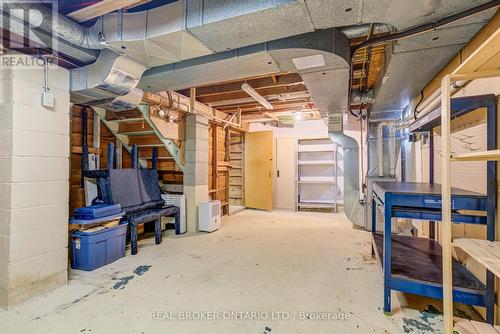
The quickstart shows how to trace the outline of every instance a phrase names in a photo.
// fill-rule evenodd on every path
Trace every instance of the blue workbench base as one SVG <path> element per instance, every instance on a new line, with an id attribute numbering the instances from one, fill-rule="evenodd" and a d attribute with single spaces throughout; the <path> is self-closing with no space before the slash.
<path id="1" fill-rule="evenodd" d="M 392 248 L 391 275 L 389 281 L 390 289 L 437 299 L 442 299 L 442 261 L 441 246 L 435 241 L 431 239 L 392 235 Z M 461 264 L 454 260 L 453 264 L 454 300 L 465 304 L 486 307 L 486 288 L 484 284 L 471 273 Z M 373 234 L 373 248 L 376 259 L 381 266 L 383 262 L 383 236 L 380 234 Z"/>

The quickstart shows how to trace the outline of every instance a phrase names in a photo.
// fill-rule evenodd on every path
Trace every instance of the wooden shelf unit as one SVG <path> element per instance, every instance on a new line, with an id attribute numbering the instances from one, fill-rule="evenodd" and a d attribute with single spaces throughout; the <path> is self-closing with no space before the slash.
<path id="1" fill-rule="evenodd" d="M 230 147 L 228 139 L 230 129 L 224 129 L 221 125 L 211 123 L 209 126 L 208 151 L 209 170 L 208 175 L 209 196 L 211 200 L 220 200 L 222 207 L 222 215 L 228 214 L 227 204 L 229 200 L 229 180 L 230 166 L 229 153 Z"/>
<path id="2" fill-rule="evenodd" d="M 453 155 L 452 160 L 455 161 L 500 161 L 500 150 L 490 150 L 488 151 L 481 151 L 468 153 L 460 154 Z"/>
<path id="3" fill-rule="evenodd" d="M 239 210 L 232 210 L 233 207 L 237 208 L 244 207 L 244 184 L 243 180 L 244 172 L 244 134 L 239 132 L 230 131 L 229 138 L 230 145 L 229 148 L 229 159 L 230 163 L 229 180 L 229 204 L 230 214 Z"/>
<path id="4" fill-rule="evenodd" d="M 500 259 L 496 255 L 498 242 L 460 238 L 453 242 L 452 231 L 451 171 L 451 161 L 488 161 L 488 169 L 494 171 L 491 173 L 496 180 L 496 166 L 493 161 L 499 161 L 500 153 L 496 146 L 496 104 L 487 107 L 488 119 L 494 120 L 488 129 L 487 147 L 489 151 L 481 152 L 474 152 L 452 156 L 451 149 L 451 123 L 452 105 L 450 88 L 453 82 L 485 78 L 500 77 L 500 69 L 460 74 L 449 74 L 444 76 L 441 81 L 441 125 L 442 185 L 442 238 L 443 256 L 442 260 L 443 276 L 443 317 L 445 334 L 452 334 L 457 324 L 453 317 L 453 276 L 452 271 L 453 247 L 459 247 L 487 268 L 487 281 L 495 280 L 493 275 L 500 276 Z M 495 240 L 495 220 L 491 219 L 487 227 L 487 235 L 489 240 Z M 493 326 L 486 324 L 480 324 L 482 330 L 477 330 L 478 334 L 497 333 Z M 495 319 L 494 308 L 487 308 L 487 322 L 493 324 Z M 495 218 L 496 202 L 495 207 L 487 206 L 485 210 Z M 491 291 L 491 285 L 486 287 L 490 292 L 490 297 L 494 299 L 494 283 Z M 494 196 L 495 189 L 488 187 L 488 196 Z M 474 331 L 466 331 L 461 333 L 475 334 Z M 488 179 L 490 183 L 495 181 Z"/>
<path id="5" fill-rule="evenodd" d="M 466 253 L 493 273 L 498 277 L 500 277 L 500 242 L 493 242 L 486 240 L 471 239 L 463 238 L 454 239 L 452 245 L 461 249 Z"/>

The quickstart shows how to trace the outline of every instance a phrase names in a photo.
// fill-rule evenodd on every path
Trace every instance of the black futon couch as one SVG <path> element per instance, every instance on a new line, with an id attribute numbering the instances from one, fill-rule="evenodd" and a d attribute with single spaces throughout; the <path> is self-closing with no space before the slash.
<path id="1" fill-rule="evenodd" d="M 176 234 L 179 234 L 180 214 L 179 208 L 175 206 L 166 206 L 162 198 L 158 182 L 158 175 L 156 169 L 108 169 L 105 173 L 101 173 L 97 179 L 99 196 L 97 201 L 109 204 L 120 204 L 124 215 L 123 220 L 127 221 L 130 227 L 131 253 L 133 255 L 137 254 L 137 225 L 149 222 L 155 222 L 155 243 L 160 244 L 162 240 L 161 225 L 161 217 L 168 216 L 175 216 Z"/>

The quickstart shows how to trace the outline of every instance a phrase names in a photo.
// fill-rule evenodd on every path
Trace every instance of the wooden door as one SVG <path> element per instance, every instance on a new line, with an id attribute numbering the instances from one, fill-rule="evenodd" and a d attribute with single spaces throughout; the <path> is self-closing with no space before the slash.
<path id="1" fill-rule="evenodd" d="M 259 132 L 250 132 L 245 134 L 245 157 L 244 161 L 245 189 L 245 206 L 249 208 L 268 210 L 273 210 L 273 204 L 274 193 L 273 180 L 273 131 L 261 131 Z"/>
<path id="2" fill-rule="evenodd" d="M 275 207 L 282 209 L 295 209 L 295 190 L 296 152 L 295 152 L 297 140 L 296 138 L 276 138 L 276 196 Z"/>

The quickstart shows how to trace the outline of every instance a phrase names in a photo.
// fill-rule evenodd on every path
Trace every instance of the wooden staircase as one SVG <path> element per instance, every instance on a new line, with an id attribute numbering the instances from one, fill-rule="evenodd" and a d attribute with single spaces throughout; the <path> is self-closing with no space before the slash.
<path id="1" fill-rule="evenodd" d="M 179 163 L 182 159 L 180 147 L 182 146 L 184 138 L 180 138 L 175 140 L 164 138 L 151 119 L 147 111 L 136 109 L 130 111 L 120 112 L 115 112 L 96 109 L 95 110 L 100 119 L 117 139 L 117 144 L 120 144 L 130 155 L 133 145 L 137 146 L 139 154 L 139 164 L 143 167 L 152 168 L 152 161 L 153 149 L 156 148 L 158 155 L 157 169 L 161 179 L 164 182 L 170 184 L 183 184 L 183 173 Z M 117 160 L 120 160 L 120 145 L 117 145 Z M 171 147 L 175 149 L 171 153 Z M 128 161 L 122 157 L 123 161 Z"/>

